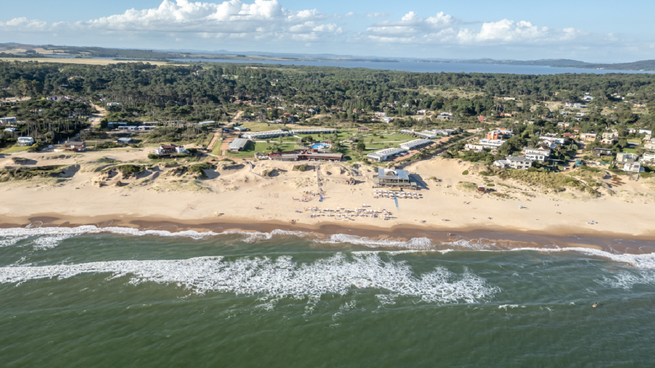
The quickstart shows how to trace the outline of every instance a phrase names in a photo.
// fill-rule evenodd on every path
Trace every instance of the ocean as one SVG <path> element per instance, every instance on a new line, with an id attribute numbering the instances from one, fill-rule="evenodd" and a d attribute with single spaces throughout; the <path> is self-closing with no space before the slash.
<path id="1" fill-rule="evenodd" d="M 421 237 L 405 242 L 336 235 L 324 238 L 305 233 L 282 231 L 248 234 L 236 232 L 215 233 L 148 231 L 114 228 L 28 228 L 0 229 L 0 367 L 503 367 L 643 367 L 655 365 L 655 254 L 579 248 L 564 250 L 544 244 L 509 250 L 489 241 L 456 240 L 437 243 Z"/>
<path id="2" fill-rule="evenodd" d="M 444 63 L 410 62 L 406 61 L 398 62 L 343 61 L 298 61 L 256 60 L 252 61 L 246 60 L 206 59 L 172 59 L 181 62 L 204 62 L 250 64 L 281 65 L 314 66 L 352 68 L 361 68 L 426 73 L 490 73 L 536 75 L 548 75 L 572 73 L 581 74 L 634 73 L 652 73 L 654 72 L 620 70 L 598 69 L 566 68 L 532 65 L 509 65 L 458 63 Z"/>

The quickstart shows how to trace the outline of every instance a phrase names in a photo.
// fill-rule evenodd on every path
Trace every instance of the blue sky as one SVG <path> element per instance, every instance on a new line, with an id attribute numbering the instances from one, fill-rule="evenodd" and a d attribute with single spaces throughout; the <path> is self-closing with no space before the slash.
<path id="1" fill-rule="evenodd" d="M 51 44 L 160 49 L 181 49 L 282 52 L 289 53 L 326 53 L 365 56 L 435 58 L 484 58 L 511 59 L 568 58 L 594 62 L 616 62 L 655 59 L 655 30 L 648 17 L 655 12 L 655 2 L 631 1 L 567 1 L 553 0 L 546 2 L 506 1 L 473 1 L 443 2 L 407 0 L 397 1 L 232 0 L 224 1 L 155 0 L 96 2 L 77 0 L 44 1 L 40 0 L 4 1 L 0 13 L 0 42 L 22 42 L 36 44 Z"/>

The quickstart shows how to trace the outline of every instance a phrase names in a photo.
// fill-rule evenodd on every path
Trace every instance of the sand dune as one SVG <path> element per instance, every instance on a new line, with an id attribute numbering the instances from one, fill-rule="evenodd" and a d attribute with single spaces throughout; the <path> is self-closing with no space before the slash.
<path id="1" fill-rule="evenodd" d="M 216 219 L 253 223 L 273 221 L 311 226 L 333 222 L 349 227 L 383 227 L 409 225 L 438 230 L 457 229 L 484 229 L 549 232 L 567 234 L 603 232 L 626 236 L 653 237 L 655 186 L 652 179 L 635 181 L 627 179 L 609 189 L 603 189 L 601 198 L 591 198 L 588 194 L 573 189 L 558 193 L 495 177 L 485 182 L 493 185 L 496 193 L 480 194 L 461 183 L 484 184 L 486 179 L 477 174 L 480 168 L 465 162 L 437 159 L 416 163 L 407 168 L 418 175 L 428 188 L 420 189 L 421 199 L 399 199 L 398 204 L 391 198 L 373 198 L 372 182 L 373 167 L 337 163 L 311 164 L 306 171 L 294 170 L 295 163 L 257 161 L 215 162 L 217 168 L 205 171 L 206 180 L 179 169 L 190 163 L 179 162 L 174 168 L 152 163 L 147 159 L 148 149 L 119 149 L 81 154 L 43 153 L 19 153 L 33 164 L 25 166 L 62 165 L 66 169 L 60 177 L 0 182 L 0 215 L 8 222 L 28 222 L 30 217 L 46 215 L 91 222 L 99 218 L 123 219 L 126 223 L 133 219 L 167 219 L 173 221 L 204 221 Z M 356 209 L 364 205 L 376 210 L 386 210 L 394 215 L 390 220 L 358 216 L 350 220 L 330 215 L 313 217 L 309 208 L 336 209 Z M 127 177 L 112 166 L 127 163 L 147 166 L 141 173 Z M 0 167 L 16 167 L 10 156 L 0 157 Z M 346 185 L 350 179 L 357 180 L 357 185 Z M 323 203 L 316 193 L 323 191 Z"/>

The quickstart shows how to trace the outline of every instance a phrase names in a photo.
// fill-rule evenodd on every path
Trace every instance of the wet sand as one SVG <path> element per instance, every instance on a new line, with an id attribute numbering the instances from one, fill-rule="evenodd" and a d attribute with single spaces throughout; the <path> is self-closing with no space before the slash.
<path id="1" fill-rule="evenodd" d="M 280 230 L 291 235 L 295 232 L 300 233 L 307 233 L 317 238 L 328 239 L 337 234 L 376 241 L 390 241 L 389 249 L 421 249 L 425 247 L 408 245 L 394 246 L 392 242 L 407 242 L 413 239 L 428 239 L 436 250 L 456 248 L 460 247 L 473 250 L 508 250 L 522 248 L 548 249 L 569 248 L 591 248 L 614 253 L 641 254 L 655 252 L 655 234 L 629 237 L 621 234 L 572 228 L 549 229 L 548 231 L 524 231 L 508 228 L 498 230 L 497 225 L 493 229 L 467 228 L 435 229 L 428 226 L 413 226 L 401 225 L 382 227 L 360 224 L 353 226 L 344 226 L 338 223 L 326 222 L 311 225 L 305 224 L 291 224 L 279 221 L 269 221 L 257 222 L 220 218 L 213 220 L 176 220 L 164 218 L 135 218 L 112 216 L 84 217 L 72 217 L 49 213 L 23 218 L 12 218 L 0 215 L 0 228 L 51 227 L 76 227 L 90 225 L 100 228 L 119 227 L 137 229 L 142 231 L 149 230 L 176 232 L 191 230 L 201 233 L 206 232 L 220 233 L 224 232 L 269 233 Z"/>

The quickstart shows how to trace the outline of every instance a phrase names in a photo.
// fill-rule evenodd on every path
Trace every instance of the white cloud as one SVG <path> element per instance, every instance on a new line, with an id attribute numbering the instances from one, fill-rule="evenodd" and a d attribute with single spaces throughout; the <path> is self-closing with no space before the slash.
<path id="1" fill-rule="evenodd" d="M 283 45 L 292 47 L 310 45 L 324 51 L 328 45 L 332 50 L 353 53 L 367 49 L 375 51 L 378 44 L 393 45 L 398 48 L 430 50 L 437 46 L 474 50 L 484 46 L 529 47 L 536 49 L 541 46 L 554 45 L 561 49 L 576 50 L 582 47 L 610 47 L 617 44 L 628 48 L 627 42 L 613 34 L 592 34 L 573 28 L 556 29 L 534 24 L 529 21 L 502 20 L 470 23 L 443 12 L 427 14 L 411 11 L 392 21 L 392 13 L 376 12 L 367 13 L 365 19 L 352 12 L 328 15 L 319 9 L 290 10 L 283 7 L 279 0 L 223 0 L 219 3 L 208 2 L 213 0 L 163 0 L 158 7 L 140 10 L 130 9 L 120 13 L 86 21 L 50 23 L 21 17 L 0 23 L 0 34 L 6 38 L 39 39 L 35 42 L 52 42 L 52 38 L 73 40 L 77 43 L 101 44 L 95 40 L 105 39 L 114 42 L 128 40 L 136 47 L 150 47 L 152 42 L 167 45 L 168 41 L 186 42 L 191 46 L 208 49 L 210 41 L 225 43 L 242 47 L 267 50 Z M 650 50 L 655 46 L 650 39 L 640 48 Z M 358 33 L 351 29 L 361 29 L 363 23 L 365 30 Z M 372 18 L 389 18 L 384 20 Z"/>
<path id="2" fill-rule="evenodd" d="M 392 15 L 392 13 L 378 12 L 371 12 L 370 14 L 369 12 L 366 16 L 370 18 L 380 18 L 387 17 Z"/>
<path id="3" fill-rule="evenodd" d="M 163 0 L 159 7 L 141 10 L 129 9 L 123 13 L 86 21 L 71 23 L 49 23 L 23 18 L 17 18 L 4 23 L 0 22 L 0 30 L 19 32 L 39 31 L 80 32 L 94 32 L 102 34 L 110 34 L 125 33 L 131 36 L 135 36 L 134 32 L 145 35 L 154 33 L 176 38 L 185 33 L 190 33 L 197 37 L 205 38 L 210 34 L 241 38 L 251 37 L 260 39 L 264 36 L 271 38 L 298 37 L 298 33 L 304 32 L 315 33 L 309 37 L 318 38 L 317 33 L 338 32 L 339 28 L 332 24 L 323 24 L 315 23 L 328 17 L 317 9 L 309 9 L 294 11 L 283 8 L 277 0 L 256 0 L 252 3 L 246 3 L 239 0 L 231 0 L 220 3 L 194 2 L 187 0 Z M 293 35 L 287 33 L 290 29 Z"/>
<path id="4" fill-rule="evenodd" d="M 483 23 L 479 26 L 465 23 L 451 15 L 441 12 L 423 19 L 418 13 L 411 11 L 402 17 L 400 21 L 385 21 L 371 25 L 364 35 L 371 40 L 388 43 L 396 42 L 418 44 L 487 45 L 505 44 L 518 45 L 526 45 L 575 41 L 587 35 L 587 33 L 573 28 L 557 29 L 536 26 L 526 21 L 503 20 Z"/>

